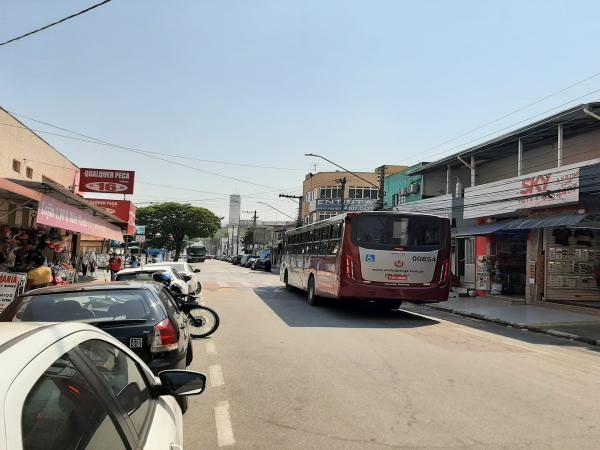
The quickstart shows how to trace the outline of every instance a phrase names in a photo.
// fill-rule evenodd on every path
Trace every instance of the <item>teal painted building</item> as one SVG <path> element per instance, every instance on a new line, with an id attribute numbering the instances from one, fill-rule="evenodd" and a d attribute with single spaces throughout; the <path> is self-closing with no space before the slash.
<path id="1" fill-rule="evenodd" d="M 422 175 L 417 175 L 411 176 L 406 174 L 415 169 L 422 167 L 427 162 L 422 162 L 409 167 L 400 172 L 387 176 L 384 181 L 384 188 L 385 192 L 384 201 L 384 207 L 388 210 L 392 209 L 399 204 L 422 200 Z"/>

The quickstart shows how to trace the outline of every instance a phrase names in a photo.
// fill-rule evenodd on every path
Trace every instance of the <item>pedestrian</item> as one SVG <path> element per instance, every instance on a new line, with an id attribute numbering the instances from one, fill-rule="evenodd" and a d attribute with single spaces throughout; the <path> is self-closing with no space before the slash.
<path id="1" fill-rule="evenodd" d="M 139 267 L 139 262 L 135 255 L 132 255 L 131 258 L 130 262 L 130 266 L 133 268 L 135 268 Z"/>
<path id="2" fill-rule="evenodd" d="M 82 259 L 81 267 L 82 275 L 85 277 L 87 275 L 89 264 L 89 251 L 86 251 L 83 256 Z"/>
<path id="3" fill-rule="evenodd" d="M 113 281 L 115 277 L 115 274 L 122 269 L 123 260 L 115 253 L 113 253 L 109 261 L 109 267 L 111 274 L 111 281 Z"/>
<path id="4" fill-rule="evenodd" d="M 95 272 L 98 264 L 96 252 L 93 248 L 90 252 L 89 257 L 89 267 L 88 267 L 90 274 L 91 278 L 95 276 Z"/>
<path id="5" fill-rule="evenodd" d="M 26 290 L 35 289 L 51 285 L 54 281 L 54 276 L 51 268 L 44 265 L 45 259 L 41 253 L 36 252 L 31 255 L 31 260 L 34 268 L 27 272 Z"/>

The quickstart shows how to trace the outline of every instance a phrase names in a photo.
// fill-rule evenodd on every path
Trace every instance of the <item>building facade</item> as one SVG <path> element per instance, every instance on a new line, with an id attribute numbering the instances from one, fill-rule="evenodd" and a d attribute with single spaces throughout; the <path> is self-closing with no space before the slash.
<path id="1" fill-rule="evenodd" d="M 372 172 L 359 172 L 353 173 L 341 171 L 310 173 L 306 175 L 303 184 L 303 197 L 302 220 L 304 224 L 308 224 L 323 220 L 346 211 L 367 211 L 376 209 L 380 190 L 383 186 L 383 181 L 380 186 L 380 172 L 389 175 L 399 172 L 407 167 L 405 166 L 384 165 Z"/>
<path id="2" fill-rule="evenodd" d="M 555 302 L 586 307 L 600 307 L 600 137 L 600 103 L 590 103 L 566 110 L 438 161 L 425 165 L 409 173 L 422 176 L 424 185 L 445 186 L 441 195 L 412 203 L 410 207 L 425 212 L 439 213 L 453 218 L 453 273 L 459 278 L 463 287 L 480 295 L 500 295 L 521 298 L 528 302 Z"/>
<path id="3" fill-rule="evenodd" d="M 384 186 L 385 195 L 384 198 L 384 209 L 391 209 L 401 204 L 408 203 L 415 201 L 421 200 L 423 197 L 422 191 L 423 187 L 423 177 L 420 175 L 409 175 L 408 173 L 423 166 L 426 163 L 419 163 L 385 177 Z"/>

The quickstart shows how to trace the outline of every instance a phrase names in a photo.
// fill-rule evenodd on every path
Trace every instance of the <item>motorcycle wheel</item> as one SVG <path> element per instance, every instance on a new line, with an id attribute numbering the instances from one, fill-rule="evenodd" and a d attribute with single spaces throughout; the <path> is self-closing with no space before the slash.
<path id="1" fill-rule="evenodd" d="M 198 306 L 191 309 L 188 314 L 191 327 L 191 337 L 198 338 L 207 337 L 215 332 L 219 326 L 220 322 L 218 314 L 213 310 L 207 307 L 198 305 Z"/>

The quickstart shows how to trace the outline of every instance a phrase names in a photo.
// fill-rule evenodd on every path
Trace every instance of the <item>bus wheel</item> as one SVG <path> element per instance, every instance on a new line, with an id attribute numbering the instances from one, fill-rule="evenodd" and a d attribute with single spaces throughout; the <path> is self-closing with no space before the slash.
<path id="1" fill-rule="evenodd" d="M 291 291 L 293 290 L 293 287 L 289 284 L 288 279 L 288 273 L 287 268 L 284 273 L 284 282 L 286 290 Z"/>
<path id="2" fill-rule="evenodd" d="M 320 298 L 316 294 L 315 281 L 313 276 L 310 276 L 308 281 L 307 294 L 307 299 L 308 303 L 312 306 L 320 306 L 322 302 Z"/>

